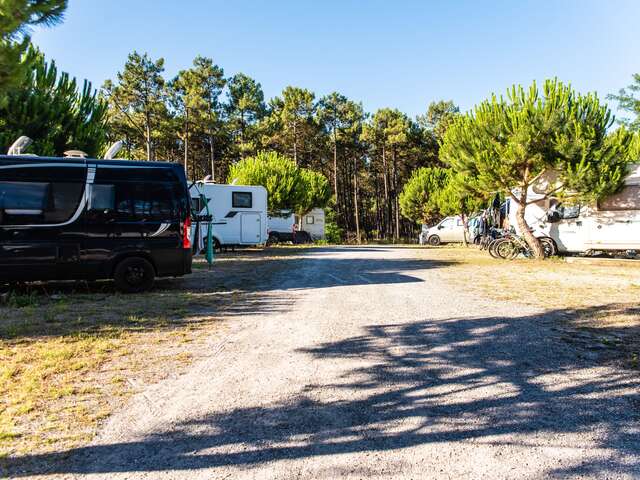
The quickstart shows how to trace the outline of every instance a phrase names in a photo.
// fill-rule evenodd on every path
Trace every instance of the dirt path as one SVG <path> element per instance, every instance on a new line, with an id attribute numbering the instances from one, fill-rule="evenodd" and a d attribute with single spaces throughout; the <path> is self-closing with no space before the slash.
<path id="1" fill-rule="evenodd" d="M 310 251 L 290 270 L 255 288 L 260 297 L 261 312 L 240 318 L 225 340 L 211 344 L 211 354 L 183 376 L 163 382 L 147 390 L 110 421 L 93 445 L 65 454 L 70 457 L 49 473 L 65 478 L 154 479 L 429 478 L 637 478 L 640 474 L 640 381 L 635 373 L 603 366 L 558 339 L 553 326 L 559 312 L 542 315 L 539 310 L 483 300 L 463 293 L 447 284 L 439 273 L 447 264 L 430 259 L 423 250 L 380 248 L 329 248 Z"/>

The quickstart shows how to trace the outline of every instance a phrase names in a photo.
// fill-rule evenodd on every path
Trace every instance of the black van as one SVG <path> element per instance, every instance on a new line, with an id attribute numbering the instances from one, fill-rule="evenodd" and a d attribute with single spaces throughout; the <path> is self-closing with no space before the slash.
<path id="1" fill-rule="evenodd" d="M 179 276 L 191 273 L 191 223 L 190 198 L 183 168 L 177 164 L 157 162 L 138 162 L 122 160 L 99 160 L 80 158 L 54 158 L 19 156 L 0 156 L 0 283 L 43 280 L 92 280 L 113 278 L 118 289 L 127 292 L 137 292 L 150 289 L 155 277 Z"/>

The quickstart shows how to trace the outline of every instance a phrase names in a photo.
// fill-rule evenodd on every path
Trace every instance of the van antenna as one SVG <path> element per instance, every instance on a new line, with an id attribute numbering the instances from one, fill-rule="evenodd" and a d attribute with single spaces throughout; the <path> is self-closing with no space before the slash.
<path id="1" fill-rule="evenodd" d="M 237 177 L 236 179 L 235 177 L 230 184 L 232 185 L 236 185 L 238 181 Z"/>
<path id="2" fill-rule="evenodd" d="M 33 143 L 32 139 L 26 136 L 20 136 L 11 146 L 8 151 L 6 155 L 19 155 L 23 154 L 23 151 L 27 148 Z"/>
<path id="3" fill-rule="evenodd" d="M 123 147 L 125 143 L 121 140 L 119 140 L 111 145 L 107 151 L 104 156 L 104 159 L 110 160 L 115 158 L 115 157 Z"/>

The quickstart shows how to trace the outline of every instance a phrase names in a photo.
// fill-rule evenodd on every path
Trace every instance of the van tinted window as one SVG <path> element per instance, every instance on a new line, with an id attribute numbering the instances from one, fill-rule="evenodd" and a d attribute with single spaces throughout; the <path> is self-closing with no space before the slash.
<path id="1" fill-rule="evenodd" d="M 49 183 L 43 182 L 24 182 L 0 181 L 0 225 L 35 225 L 58 224 L 68 221 L 78 209 L 84 190 L 84 184 L 80 183 L 56 182 Z"/>
<path id="2" fill-rule="evenodd" d="M 94 214 L 90 216 L 95 219 L 95 214 L 101 212 L 115 218 L 120 221 L 129 221 L 133 222 L 145 220 L 158 221 L 170 221 L 179 218 L 179 205 L 176 201 L 179 185 L 166 183 L 140 183 L 123 182 L 114 184 L 95 184 L 92 188 L 90 211 Z"/>

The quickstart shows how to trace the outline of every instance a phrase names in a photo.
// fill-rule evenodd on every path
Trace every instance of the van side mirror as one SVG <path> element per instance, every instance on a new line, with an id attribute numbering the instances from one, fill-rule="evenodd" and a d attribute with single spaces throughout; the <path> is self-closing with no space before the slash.
<path id="1" fill-rule="evenodd" d="M 547 221 L 550 223 L 556 223 L 560 222 L 561 218 L 560 212 L 556 211 L 552 211 L 547 213 Z"/>

